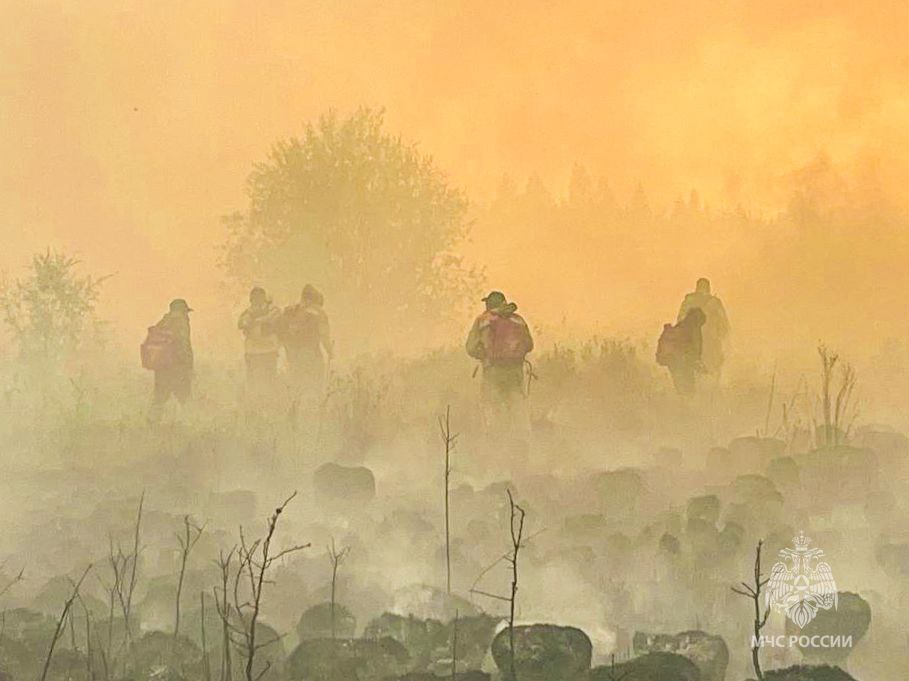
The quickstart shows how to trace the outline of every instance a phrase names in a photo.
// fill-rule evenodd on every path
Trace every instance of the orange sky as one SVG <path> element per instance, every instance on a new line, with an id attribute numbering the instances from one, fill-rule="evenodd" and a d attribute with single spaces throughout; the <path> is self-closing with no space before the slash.
<path id="1" fill-rule="evenodd" d="M 361 104 L 386 107 L 388 127 L 419 143 L 474 200 L 485 201 L 505 171 L 522 181 L 535 172 L 560 194 L 575 160 L 609 180 L 621 200 L 641 181 L 657 208 L 696 187 L 710 204 L 738 202 L 771 211 L 784 205 L 791 173 L 825 151 L 838 167 L 873 166 L 888 188 L 902 187 L 909 157 L 909 5 L 903 2 L 799 1 L 572 2 L 410 1 L 130 2 L 5 1 L 0 8 L 0 227 L 5 238 L 0 267 L 15 275 L 30 253 L 49 244 L 77 253 L 95 273 L 116 273 L 107 286 L 107 318 L 128 329 L 149 322 L 179 293 L 195 301 L 201 327 L 207 325 L 219 277 L 214 261 L 222 233 L 218 216 L 242 207 L 244 177 L 275 139 L 300 132 L 304 124 L 331 106 L 345 112 Z M 686 286 L 698 263 L 649 263 L 653 280 L 673 272 Z M 515 264 L 501 260 L 485 263 L 506 290 Z M 523 275 L 518 292 L 532 302 L 536 293 Z M 559 262 L 553 268 L 571 271 L 572 262 Z"/>

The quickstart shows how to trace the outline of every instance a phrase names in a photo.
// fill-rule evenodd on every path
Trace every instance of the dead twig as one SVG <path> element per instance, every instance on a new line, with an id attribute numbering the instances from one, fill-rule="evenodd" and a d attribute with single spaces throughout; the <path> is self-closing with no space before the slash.
<path id="1" fill-rule="evenodd" d="M 183 535 L 177 534 L 176 537 L 181 550 L 181 560 L 176 594 L 175 605 L 174 641 L 176 641 L 179 635 L 181 608 L 181 600 L 186 568 L 189 556 L 192 550 L 201 537 L 204 531 L 205 525 L 195 525 L 189 515 L 185 515 L 183 519 Z"/>
<path id="2" fill-rule="evenodd" d="M 73 588 L 70 596 L 65 602 L 60 616 L 57 621 L 56 627 L 43 666 L 40 681 L 46 681 L 47 674 L 51 663 L 56 645 L 63 634 L 63 630 L 73 604 L 79 594 L 79 590 L 85 578 L 93 566 L 90 563 L 77 582 L 73 583 Z"/>
<path id="3" fill-rule="evenodd" d="M 17 584 L 23 581 L 25 568 L 23 566 L 16 575 L 12 578 L 2 587 L 0 587 L 0 597 L 4 596 L 8 592 Z M 5 566 L 5 562 L 0 568 L 1 570 Z"/>
<path id="4" fill-rule="evenodd" d="M 446 570 L 446 581 L 447 593 L 451 595 L 451 563 L 450 540 L 450 490 L 451 456 L 459 434 L 452 434 L 450 422 L 450 405 L 447 405 L 444 419 L 439 416 L 439 427 L 444 449 L 444 517 Z"/>
<path id="5" fill-rule="evenodd" d="M 769 582 L 769 578 L 763 577 L 761 573 L 761 555 L 763 540 L 759 540 L 756 547 L 753 577 L 753 585 L 743 582 L 738 586 L 730 587 L 733 592 L 752 600 L 754 610 L 752 652 L 752 664 L 758 681 L 764 681 L 764 676 L 760 664 L 759 654 L 760 650 L 760 632 L 766 624 L 771 610 L 769 603 L 762 614 L 760 600 L 762 589 Z"/>
<path id="6" fill-rule="evenodd" d="M 336 550 L 334 539 L 332 537 L 330 546 L 328 548 L 328 554 L 332 569 L 331 580 L 330 607 L 330 628 L 332 641 L 336 640 L 336 587 L 338 570 L 345 557 L 349 554 L 350 550 L 349 546 L 344 547 L 340 550 Z"/>
<path id="7" fill-rule="evenodd" d="M 310 547 L 310 543 L 293 546 L 273 554 L 272 544 L 279 520 L 286 507 L 297 496 L 295 491 L 278 507 L 268 519 L 264 536 L 249 542 L 241 525 L 239 530 L 240 542 L 225 558 L 223 553 L 219 562 L 222 572 L 222 594 L 219 601 L 216 593 L 216 605 L 222 622 L 226 649 L 231 644 L 236 645 L 245 654 L 244 675 L 246 681 L 259 681 L 272 666 L 269 661 L 259 673 L 254 673 L 256 652 L 276 641 L 257 642 L 257 624 L 261 610 L 264 588 L 269 582 L 266 578 L 267 573 L 277 560 L 291 553 Z M 222 679 L 229 679 L 229 660 L 222 667 Z M 228 591 L 231 595 L 232 603 L 228 599 Z M 236 566 L 232 564 L 236 555 Z"/>

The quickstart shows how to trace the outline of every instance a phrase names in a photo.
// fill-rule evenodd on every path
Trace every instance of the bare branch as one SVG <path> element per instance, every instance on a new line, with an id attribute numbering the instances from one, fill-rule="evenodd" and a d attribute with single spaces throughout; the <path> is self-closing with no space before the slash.
<path id="1" fill-rule="evenodd" d="M 73 583 L 73 588 L 70 596 L 65 602 L 60 616 L 58 620 L 42 670 L 40 681 L 46 681 L 46 679 L 56 645 L 63 633 L 63 628 L 74 602 L 79 594 L 79 590 L 85 578 L 93 566 L 90 563 L 77 582 Z"/>
<path id="2" fill-rule="evenodd" d="M 233 645 L 242 651 L 244 659 L 244 676 L 246 681 L 259 681 L 271 667 L 269 662 L 258 674 L 254 674 L 254 662 L 257 651 L 274 643 L 276 639 L 257 643 L 257 626 L 265 585 L 271 583 L 266 574 L 275 561 L 291 553 L 308 548 L 311 544 L 295 545 L 272 554 L 272 544 L 280 516 L 297 494 L 293 492 L 282 504 L 278 506 L 267 520 L 265 534 L 249 543 L 243 526 L 239 527 L 240 543 L 225 556 L 222 551 L 217 562 L 221 572 L 220 598 L 217 586 L 213 591 L 217 611 L 222 623 L 222 652 L 221 681 L 232 680 L 229 648 Z"/>
<path id="3" fill-rule="evenodd" d="M 759 654 L 760 650 L 759 641 L 761 632 L 769 617 L 771 608 L 767 607 L 762 616 L 760 602 L 761 588 L 769 581 L 761 576 L 761 555 L 763 540 L 759 540 L 756 546 L 753 572 L 754 578 L 754 588 L 745 582 L 741 583 L 744 589 L 732 587 L 732 591 L 748 598 L 752 601 L 754 610 L 753 625 L 752 663 L 758 681 L 764 681 L 764 676 L 760 664 Z"/>
<path id="4" fill-rule="evenodd" d="M 510 598 L 506 596 L 499 595 L 487 592 L 477 589 L 471 588 L 468 592 L 475 594 L 480 595 L 502 601 L 506 602 L 510 602 Z"/>
<path id="5" fill-rule="evenodd" d="M 286 555 L 300 551 L 311 547 L 311 542 L 301 545 L 297 545 L 281 551 L 269 559 L 269 565 L 275 562 Z"/>
<path id="6" fill-rule="evenodd" d="M 181 561 L 175 600 L 174 641 L 179 636 L 182 593 L 187 563 L 191 552 L 201 537 L 204 531 L 205 524 L 199 525 L 194 524 L 189 515 L 184 515 L 183 520 L 184 530 L 183 535 L 177 535 L 177 539 L 181 549 Z"/>
<path id="7" fill-rule="evenodd" d="M 23 580 L 25 567 L 22 567 L 15 577 L 14 577 L 5 585 L 0 589 L 0 598 L 4 595 L 17 584 Z M 3 566 L 0 566 L 0 571 L 5 567 L 6 562 L 4 562 Z"/>

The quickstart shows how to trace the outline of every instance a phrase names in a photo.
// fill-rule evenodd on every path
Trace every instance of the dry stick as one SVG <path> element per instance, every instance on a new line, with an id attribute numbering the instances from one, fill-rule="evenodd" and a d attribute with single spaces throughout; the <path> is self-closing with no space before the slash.
<path id="1" fill-rule="evenodd" d="M 117 555 L 113 564 L 114 568 L 119 571 L 115 578 L 115 582 L 117 586 L 116 595 L 125 624 L 129 621 L 127 614 L 130 607 L 127 603 L 127 599 L 125 591 L 125 582 L 126 576 L 129 566 L 129 558 L 123 554 L 121 546 L 117 550 Z M 128 646 L 129 640 L 129 632 L 127 627 L 123 633 L 120 650 Z"/>
<path id="2" fill-rule="evenodd" d="M 253 594 L 254 599 L 249 628 L 249 648 L 246 666 L 246 681 L 255 681 L 264 674 L 267 668 L 257 677 L 253 678 L 253 666 L 255 653 L 257 649 L 255 645 L 256 627 L 261 605 L 261 599 L 266 572 L 271 563 L 286 552 L 282 552 L 271 558 L 269 554 L 271 543 L 280 515 L 289 502 L 298 494 L 294 492 L 283 504 L 276 509 L 269 521 L 267 533 L 262 544 L 262 560 L 258 568 L 258 575 Z M 252 555 L 250 556 L 250 575 L 253 567 Z"/>
<path id="3" fill-rule="evenodd" d="M 338 568 L 350 551 L 350 547 L 345 547 L 338 551 L 336 550 L 335 545 L 334 538 L 331 538 L 331 544 L 328 548 L 329 557 L 332 567 L 331 586 L 330 609 L 330 628 L 332 641 L 336 640 L 336 587 Z"/>
<path id="4" fill-rule="evenodd" d="M 230 635 L 230 626 L 231 606 L 228 597 L 228 587 L 230 567 L 235 548 L 231 550 L 225 557 L 223 550 L 219 553 L 218 565 L 221 571 L 222 579 L 221 587 L 222 591 L 221 602 L 218 598 L 217 589 L 213 590 L 215 598 L 215 604 L 222 622 L 222 645 L 220 671 L 220 681 L 228 681 L 232 680 L 231 657 L 230 649 L 232 642 Z"/>
<path id="5" fill-rule="evenodd" d="M 95 632 L 98 642 L 98 652 L 101 656 L 101 663 L 104 668 L 104 676 L 105 680 L 109 681 L 110 677 L 110 670 L 108 666 L 108 660 L 110 652 L 105 652 L 104 643 L 96 628 Z M 112 621 L 114 617 L 114 597 L 113 592 L 108 592 L 110 607 L 108 614 L 107 627 L 107 641 L 108 649 L 110 646 Z M 99 576 L 97 581 L 106 592 L 107 587 Z"/>
<path id="6" fill-rule="evenodd" d="M 63 628 L 74 602 L 78 595 L 79 589 L 89 571 L 90 571 L 93 565 L 89 564 L 78 581 L 74 584 L 72 593 L 69 598 L 65 601 L 63 609 L 57 623 L 49 649 L 43 665 L 40 681 L 45 681 L 56 645 L 63 633 Z"/>
<path id="7" fill-rule="evenodd" d="M 105 681 L 110 681 L 111 674 L 109 657 L 105 649 L 104 642 L 96 627 L 94 629 L 96 640 L 98 653 L 100 657 L 103 669 Z"/>
<path id="8" fill-rule="evenodd" d="M 218 608 L 228 642 L 233 642 L 245 651 L 245 681 L 259 681 L 271 668 L 269 661 L 258 675 L 252 674 L 257 651 L 280 640 L 280 636 L 265 642 L 256 643 L 257 625 L 262 603 L 262 597 L 268 569 L 278 560 L 291 553 L 307 548 L 312 544 L 299 545 L 271 554 L 271 546 L 279 518 L 287 506 L 296 496 L 295 491 L 273 513 L 268 520 L 264 537 L 248 543 L 241 525 L 240 530 L 240 544 L 237 550 L 238 565 L 234 574 L 232 588 L 233 604 L 227 605 L 227 581 L 226 576 L 230 569 L 232 551 L 227 560 L 221 559 L 224 597 L 224 604 Z M 248 580 L 249 598 L 241 598 L 241 583 Z M 230 621 L 230 607 L 236 614 L 239 625 Z"/>
<path id="9" fill-rule="evenodd" d="M 474 582 L 469 592 L 509 603 L 508 627 L 509 643 L 510 670 L 511 681 L 517 681 L 515 655 L 514 630 L 516 599 L 518 588 L 518 563 L 519 549 L 527 543 L 523 540 L 524 523 L 526 514 L 523 508 L 515 503 L 510 489 L 507 490 L 510 509 L 510 533 L 512 545 L 511 551 L 505 554 L 481 572 Z M 510 596 L 503 596 L 479 590 L 474 587 L 487 572 L 504 560 L 510 564 L 512 577 Z M 541 532 L 542 529 L 526 540 L 528 541 Z"/>
<path id="10" fill-rule="evenodd" d="M 768 583 L 769 578 L 763 578 L 761 574 L 761 553 L 763 540 L 759 540 L 756 547 L 753 578 L 754 582 L 754 587 L 744 582 L 741 583 L 741 588 L 731 587 L 732 591 L 752 600 L 754 609 L 752 653 L 752 662 L 758 681 L 763 681 L 764 677 L 760 664 L 759 656 L 760 646 L 760 632 L 766 624 L 770 613 L 770 605 L 768 604 L 762 616 L 760 602 L 761 589 Z"/>
<path id="11" fill-rule="evenodd" d="M 515 503 L 510 488 L 507 492 L 510 510 L 510 535 L 512 546 L 511 550 L 499 558 L 479 574 L 469 592 L 509 603 L 509 614 L 508 619 L 510 658 L 510 670 L 512 677 L 512 681 L 516 681 L 515 669 L 514 638 L 514 626 L 516 603 L 516 597 L 518 589 L 518 556 L 520 548 L 525 544 L 523 540 L 524 521 L 526 514 L 523 508 Z M 509 563 L 511 567 L 512 578 L 510 596 L 504 596 L 476 589 L 476 585 L 484 575 L 503 560 Z M 527 540 L 543 531 L 541 530 Z"/>
<path id="12" fill-rule="evenodd" d="M 790 398 L 788 403 L 783 402 L 781 406 L 782 416 L 782 422 L 781 427 L 786 439 L 786 451 L 791 454 L 793 446 L 795 442 L 800 421 L 797 419 L 796 412 L 797 403 L 802 395 L 802 387 L 805 382 L 804 375 L 800 378 L 795 391 Z M 806 411 L 808 407 L 806 404 Z"/>
<path id="13" fill-rule="evenodd" d="M 846 363 L 843 367 L 841 384 L 836 396 L 834 416 L 835 444 L 839 444 L 839 435 L 841 431 L 847 437 L 852 425 L 852 424 L 845 425 L 844 421 L 848 407 L 851 401 L 856 381 L 856 373 L 854 368 Z"/>
<path id="14" fill-rule="evenodd" d="M 88 678 L 92 681 L 96 678 L 94 670 L 92 640 L 91 614 L 80 594 L 77 599 L 83 610 L 85 619 L 86 645 L 86 669 Z"/>
<path id="15" fill-rule="evenodd" d="M 511 555 L 511 551 L 503 554 L 492 563 L 483 568 L 474 581 L 469 590 L 469 593 L 483 596 L 507 602 L 509 601 L 509 597 L 487 592 L 476 588 L 476 586 L 482 579 L 482 578 L 503 561 L 507 561 Z M 522 541 L 522 546 L 526 545 L 534 538 L 546 530 L 542 528 L 526 538 L 527 539 Z"/>
<path id="16" fill-rule="evenodd" d="M 20 569 L 19 573 L 0 589 L 0 597 L 6 594 L 16 584 L 23 580 L 24 572 L 24 567 Z M 2 643 L 3 636 L 5 632 L 6 616 L 6 610 L 4 609 L 0 615 L 0 643 Z M 6 560 L 1 566 L 0 564 L 0 569 L 4 568 L 6 564 Z"/>
<path id="17" fill-rule="evenodd" d="M 451 463 L 451 454 L 458 436 L 457 434 L 452 435 L 450 425 L 450 404 L 446 408 L 444 420 L 440 417 L 439 423 L 444 450 L 445 463 L 444 472 L 444 484 L 445 488 L 444 501 L 445 554 L 446 558 L 446 579 L 447 593 L 451 595 L 451 567 L 450 544 L 450 485 Z"/>
<path id="18" fill-rule="evenodd" d="M 205 592 L 201 590 L 200 595 L 201 618 L 200 622 L 201 632 L 202 657 L 205 679 L 205 681 L 211 681 L 211 673 L 210 662 L 208 654 L 207 645 L 205 623 L 206 614 L 205 609 Z"/>
<path id="19" fill-rule="evenodd" d="M 765 415 L 764 429 L 761 437 L 769 437 L 769 426 L 775 395 L 776 369 L 776 365 L 774 365 L 774 370 L 772 375 L 770 388 L 767 407 Z"/>
<path id="20" fill-rule="evenodd" d="M 833 376 L 833 372 L 839 358 L 837 354 L 831 354 L 825 345 L 821 344 L 817 348 L 822 365 L 822 412 L 824 420 L 824 446 L 828 446 L 832 444 L 831 439 L 833 423 L 831 393 L 831 384 Z"/>
<path id="21" fill-rule="evenodd" d="M 109 679 L 110 666 L 114 666 L 113 645 L 113 624 L 115 603 L 118 603 L 123 614 L 126 628 L 122 645 L 129 647 L 129 614 L 131 610 L 131 592 L 127 593 L 126 581 L 127 573 L 130 567 L 130 557 L 124 554 L 121 547 L 114 548 L 113 536 L 109 533 L 109 551 L 108 562 L 113 574 L 113 581 L 109 584 L 105 583 L 98 575 L 97 580 L 108 595 L 109 609 L 108 608 L 106 652 L 102 646 L 101 650 L 106 675 Z M 138 547 L 138 528 L 141 518 L 142 500 L 140 500 L 136 531 L 136 541 Z M 133 566 L 137 562 L 139 550 L 133 552 Z"/>
<path id="22" fill-rule="evenodd" d="M 247 643 L 246 634 L 247 636 L 246 623 L 242 608 L 248 606 L 250 603 L 241 603 L 240 594 L 240 581 L 244 574 L 245 564 L 242 551 L 235 546 L 228 555 L 226 564 L 227 582 L 231 581 L 230 573 L 232 557 L 235 551 L 238 558 L 238 566 L 232 580 L 232 601 L 227 600 L 228 589 L 224 588 L 226 606 L 223 611 L 219 609 L 219 615 L 222 619 L 222 623 L 226 626 L 226 634 L 230 643 L 237 647 L 238 651 L 243 650 Z M 230 617 L 232 610 L 237 619 L 238 624 L 231 621 Z M 241 526 L 240 535 L 245 549 L 245 543 Z"/>
<path id="23" fill-rule="evenodd" d="M 129 580 L 125 585 L 122 579 L 126 574 L 121 575 L 120 596 L 121 608 L 124 614 L 125 634 L 125 641 L 128 655 L 131 650 L 132 642 L 131 622 L 132 602 L 137 576 L 137 567 L 140 551 L 141 523 L 144 504 L 145 490 L 143 489 L 138 506 L 134 534 L 133 549 L 130 556 L 124 556 L 122 565 L 124 573 L 127 565 L 131 566 Z M 122 591 L 126 585 L 126 593 Z"/>
<path id="24" fill-rule="evenodd" d="M 98 575 L 97 579 L 108 595 L 109 599 L 109 607 L 107 625 L 107 648 L 106 653 L 103 657 L 106 669 L 108 661 L 112 661 L 112 648 L 113 622 L 115 602 L 115 597 L 120 593 L 121 585 L 121 570 L 119 556 L 114 553 L 113 544 L 113 538 L 109 534 L 109 563 L 114 575 L 114 582 L 109 587 Z M 109 676 L 106 671 L 106 677 Z"/>
<path id="25" fill-rule="evenodd" d="M 205 525 L 198 526 L 192 524 L 190 516 L 185 515 L 183 519 L 184 527 L 184 536 L 176 535 L 176 537 L 181 549 L 181 565 L 179 575 L 176 595 L 175 610 L 174 640 L 175 642 L 179 634 L 181 607 L 181 599 L 187 563 L 190 553 L 202 535 Z"/>
<path id="26" fill-rule="evenodd" d="M 75 628 L 74 617 L 71 613 L 68 618 L 68 622 L 70 634 L 70 642 L 71 648 L 75 653 L 79 652 L 78 646 L 76 641 L 75 632 Z"/>
<path id="27" fill-rule="evenodd" d="M 513 552 L 509 560 L 512 570 L 511 592 L 509 602 L 509 636 L 511 681 L 517 681 L 515 657 L 515 648 L 514 629 L 516 598 L 518 587 L 518 557 L 524 525 L 525 511 L 519 506 L 515 504 L 510 489 L 507 490 L 510 508 L 510 530 L 513 548 Z"/>
<path id="28" fill-rule="evenodd" d="M 91 642 L 91 623 L 90 614 L 86 609 L 85 614 L 86 642 L 87 656 L 87 668 L 88 676 L 92 681 L 96 678 L 94 670 L 93 653 Z"/>
<path id="29" fill-rule="evenodd" d="M 19 573 L 0 589 L 0 598 L 4 595 L 14 586 L 18 583 L 22 581 L 24 576 L 24 567 L 20 569 Z M 0 567 L 1 570 L 5 565 L 1 566 Z"/>
<path id="30" fill-rule="evenodd" d="M 452 681 L 456 681 L 457 673 L 457 652 L 458 634 L 459 614 L 459 610 L 456 608 L 453 624 L 452 647 L 452 666 L 451 677 Z"/>

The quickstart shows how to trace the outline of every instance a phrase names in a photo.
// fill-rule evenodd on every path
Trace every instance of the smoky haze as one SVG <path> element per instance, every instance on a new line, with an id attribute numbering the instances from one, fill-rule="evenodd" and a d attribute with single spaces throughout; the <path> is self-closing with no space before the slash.
<path id="1" fill-rule="evenodd" d="M 246 680 L 335 679 L 336 633 L 377 664 L 361 681 L 455 672 L 447 642 L 463 633 L 472 650 L 456 670 L 505 681 L 501 628 L 545 623 L 578 626 L 593 655 L 563 679 L 620 679 L 606 665 L 659 661 L 662 636 L 704 628 L 716 681 L 752 678 L 752 605 L 729 589 L 753 573 L 756 547 L 764 546 L 764 574 L 802 529 L 829 555 L 844 608 L 825 617 L 856 635 L 856 651 L 820 651 L 863 679 L 909 678 L 905 624 L 909 611 L 909 448 L 907 308 L 909 137 L 909 4 L 893 2 L 549 2 L 312 0 L 76 3 L 5 0 L 0 9 L 0 478 L 0 678 L 42 678 L 33 663 L 52 659 L 75 581 L 93 565 L 47 681 L 94 679 L 103 652 L 107 678 L 148 679 L 216 660 L 226 681 L 238 613 L 248 651 Z M 721 304 L 700 295 L 702 327 L 664 328 L 702 276 L 709 276 L 731 322 L 727 345 Z M 266 585 L 261 621 L 273 629 L 274 658 L 253 674 L 255 620 L 246 620 Z M 402 667 L 368 647 L 389 631 L 410 660 Z M 793 649 L 761 652 L 768 670 L 813 659 Z M 505 292 L 487 316 L 479 299 L 493 288 Z M 777 613 L 764 633 L 780 636 L 792 627 Z M 526 535 L 515 537 L 516 503 L 527 510 Z M 252 566 L 265 566 L 247 588 L 236 584 Z M 330 663 L 321 676 L 306 665 Z"/>
<path id="2" fill-rule="evenodd" d="M 2 15 L 2 222 L 7 244 L 0 265 L 14 276 L 29 254 L 49 244 L 78 254 L 93 272 L 115 274 L 106 287 L 105 317 L 133 338 L 165 300 L 180 294 L 194 301 L 199 335 L 216 326 L 218 289 L 217 249 L 224 236 L 219 216 L 244 206 L 244 179 L 274 141 L 295 134 L 330 107 L 346 113 L 363 104 L 385 108 L 388 129 L 418 143 L 480 209 L 493 198 L 504 173 L 521 185 L 537 174 L 555 198 L 565 197 L 573 164 L 581 163 L 625 205 L 640 183 L 655 214 L 671 212 L 673 201 L 694 189 L 713 210 L 738 207 L 769 217 L 786 208 L 803 169 L 824 157 L 855 197 L 882 197 L 899 207 L 906 168 L 907 59 L 903 40 L 908 10 L 903 3 L 599 3 L 377 3 L 360 2 L 250 3 L 91 3 L 87 4 L 7 2 Z M 802 329 L 786 329 L 794 343 L 896 335 L 907 320 L 897 297 L 906 283 L 890 243 L 879 257 L 851 257 L 874 221 L 869 216 L 833 244 L 814 244 L 801 269 L 768 267 L 779 251 L 731 228 L 680 248 L 660 248 L 661 233 L 639 234 L 640 261 L 623 271 L 597 259 L 597 251 L 622 251 L 623 242 L 592 243 L 584 236 L 555 234 L 543 224 L 527 229 L 482 225 L 464 254 L 487 270 L 488 281 L 518 299 L 536 322 L 651 336 L 698 275 L 709 274 L 729 301 L 739 331 L 769 340 L 779 308 L 798 304 Z M 834 278 L 833 297 L 850 309 L 848 326 L 834 314 L 804 315 L 825 305 Z M 534 259 L 514 256 L 559 244 L 542 272 Z M 888 236 L 905 248 L 901 223 Z"/>

